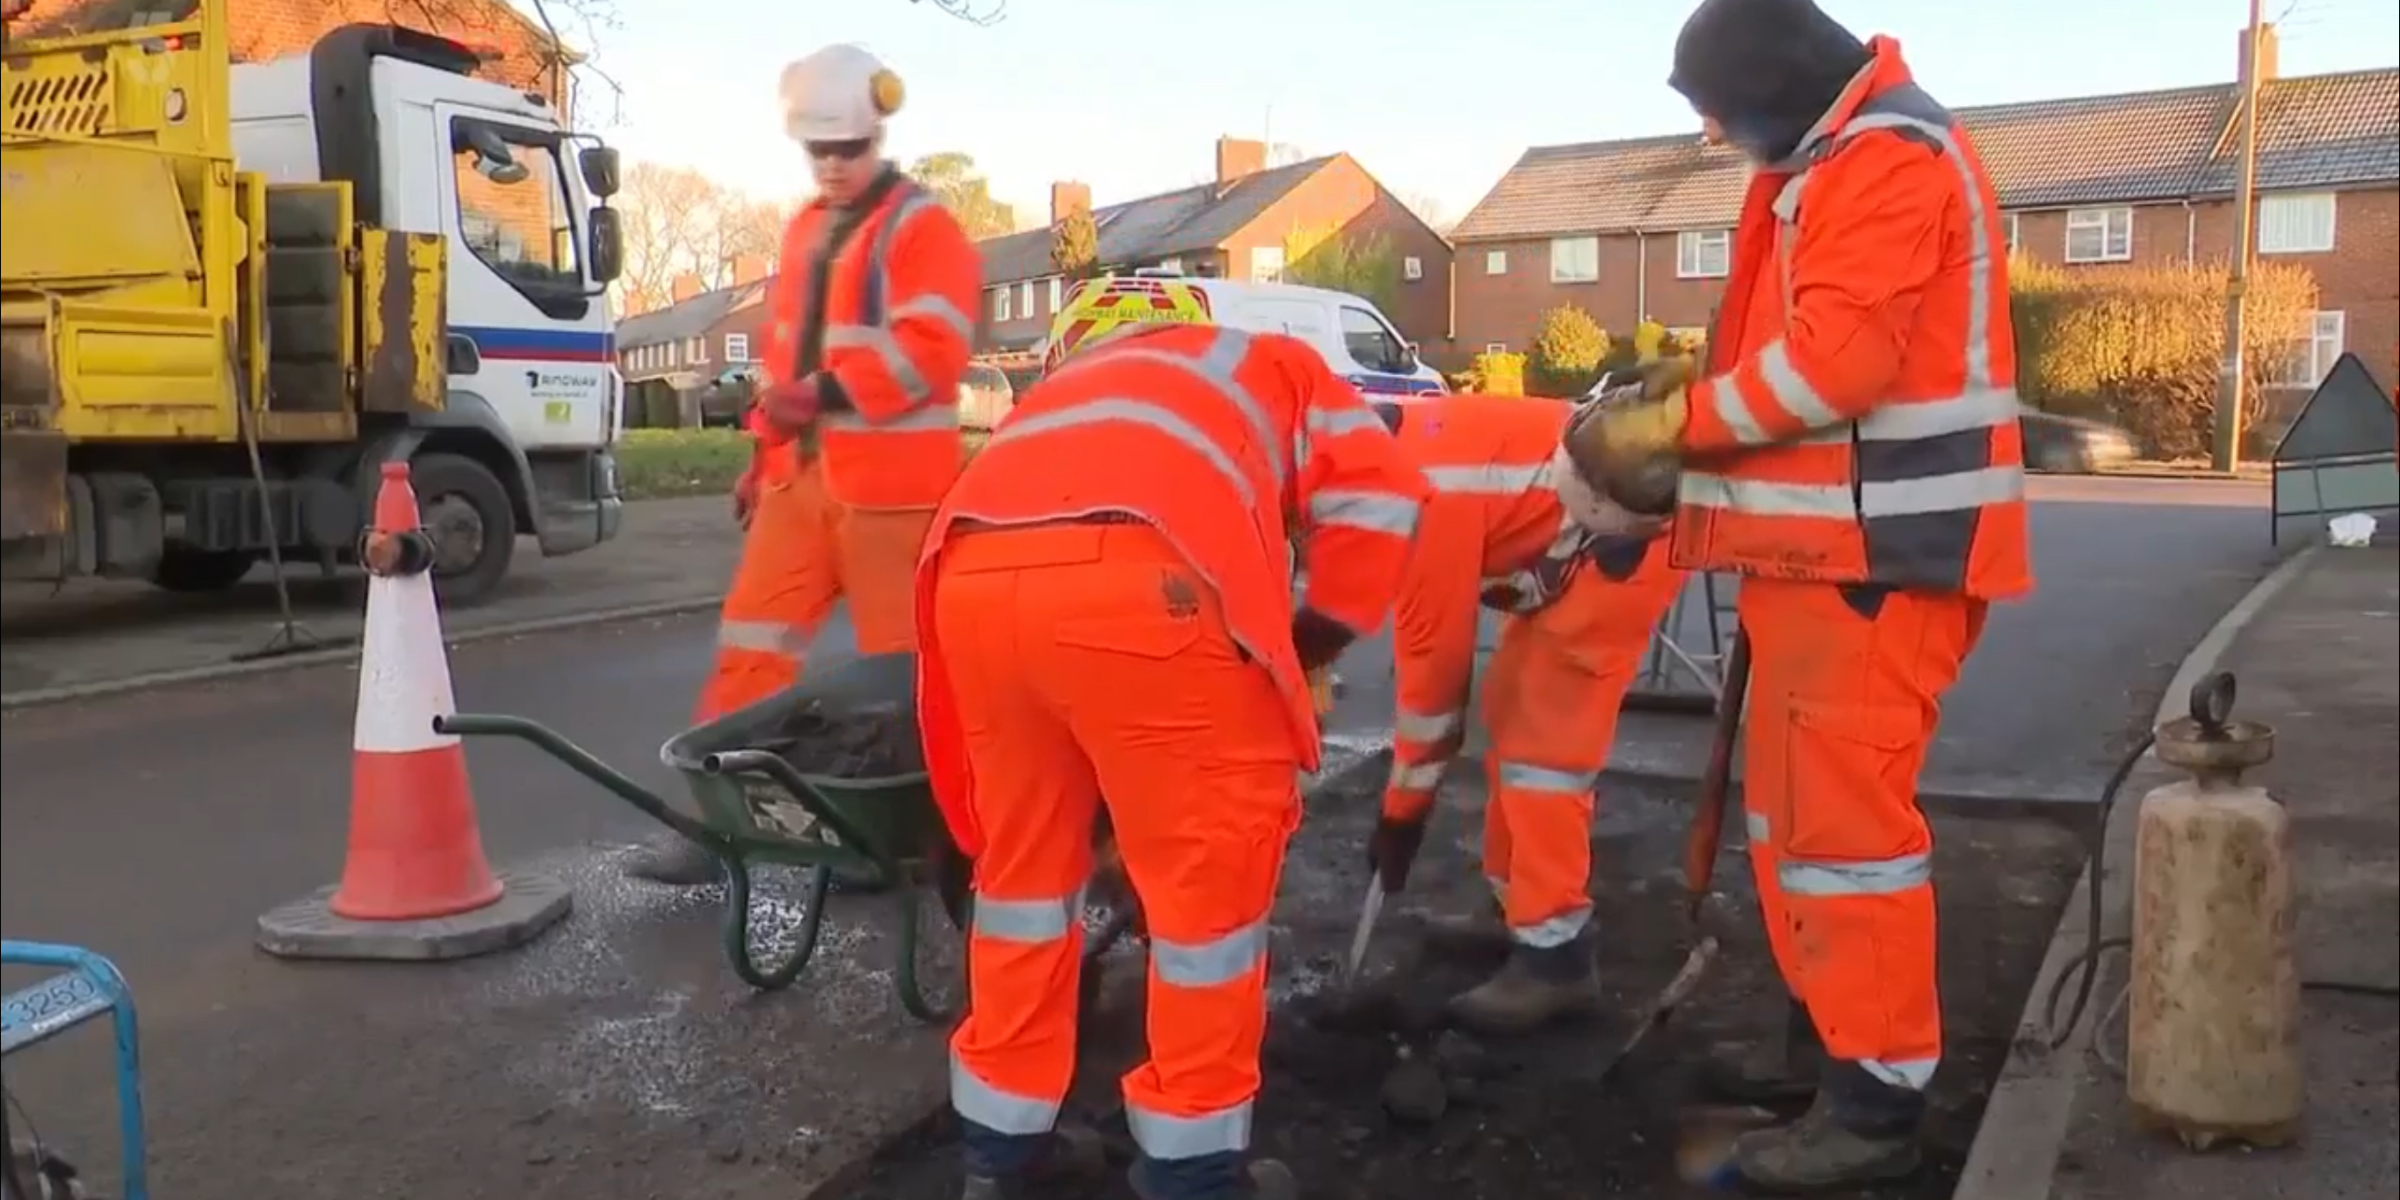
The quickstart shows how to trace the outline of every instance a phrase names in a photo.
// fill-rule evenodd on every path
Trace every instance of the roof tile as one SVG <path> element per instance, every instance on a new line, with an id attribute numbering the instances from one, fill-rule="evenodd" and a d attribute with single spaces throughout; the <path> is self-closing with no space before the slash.
<path id="1" fill-rule="evenodd" d="M 1333 161 L 1332 155 L 1264 170 L 1242 178 L 1221 193 L 1213 182 L 1093 209 L 1099 236 L 1098 257 L 1103 264 L 1115 266 L 1215 248 L 1257 219 L 1265 210 Z M 1056 272 L 1050 257 L 1052 235 L 1047 227 L 983 240 L 977 243 L 985 285 L 1039 278 Z"/>

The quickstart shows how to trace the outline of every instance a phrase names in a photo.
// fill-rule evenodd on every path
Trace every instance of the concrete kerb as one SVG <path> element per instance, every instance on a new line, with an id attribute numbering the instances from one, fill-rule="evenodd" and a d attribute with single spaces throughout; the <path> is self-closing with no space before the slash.
<path id="1" fill-rule="evenodd" d="M 2090 934 L 2086 917 L 2093 887 L 2100 889 L 2101 938 L 2123 937 L 2129 926 L 2132 897 L 2130 861 L 2121 849 L 2130 844 L 2140 794 L 2172 777 L 2154 758 L 2147 758 L 2127 780 L 2108 819 L 2104 847 L 2118 851 L 2114 861 L 2089 860 L 2065 906 L 2023 1009 L 2010 1055 L 1992 1091 L 1952 1200 L 2048 1200 L 2100 1020 L 2126 972 L 2121 955 L 2105 954 L 2090 969 L 2096 973 L 2091 1000 L 2064 1034 L 2050 1025 L 2049 992 L 2086 954 Z M 2312 545 L 2288 557 L 2231 607 L 2184 658 L 2161 700 L 2152 725 L 2160 725 L 2185 713 L 2191 688 L 2221 664 L 2233 643 L 2277 595 L 2301 577 L 2322 547 Z"/>
<path id="2" fill-rule="evenodd" d="M 135 691 L 237 679 L 311 667 L 354 662 L 358 654 L 357 636 L 328 639 L 322 648 L 251 661 L 230 661 L 4 694 L 0 694 L 0 712 L 111 696 Z M 723 601 L 722 593 L 521 620 L 445 633 L 445 645 L 450 647 L 501 638 L 538 634 L 590 625 L 678 615 L 717 608 Z"/>

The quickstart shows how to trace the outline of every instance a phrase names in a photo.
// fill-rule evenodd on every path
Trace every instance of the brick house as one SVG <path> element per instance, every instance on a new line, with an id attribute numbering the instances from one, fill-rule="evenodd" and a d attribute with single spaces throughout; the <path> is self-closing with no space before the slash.
<path id="1" fill-rule="evenodd" d="M 1705 329 L 1720 294 L 1748 169 L 1737 154 L 1686 135 L 1531 148 L 1457 227 L 1456 335 L 1462 350 L 1525 349 L 1540 311 L 1565 302 L 1587 309 L 1604 328 L 1623 331 L 1646 315 L 1678 331 Z M 2223 262 L 2232 252 L 2240 92 L 2223 85 L 1957 109 L 1999 193 L 2015 250 L 2053 264 Z M 2293 399 L 2323 376 L 2344 349 L 2354 351 L 2386 382 L 2400 375 L 2400 68 L 2279 79 L 2272 31 L 2262 40 L 2257 249 L 2263 260 L 2303 263 L 2317 278 L 2320 308 L 2292 357 Z"/>
<path id="2" fill-rule="evenodd" d="M 1296 231 L 1336 230 L 1343 237 L 1385 236 L 1400 260 L 1401 277 L 1390 317 L 1400 332 L 1436 359 L 1449 348 L 1448 287 L 1451 247 L 1346 153 L 1269 168 L 1265 143 L 1221 136 L 1216 143 L 1214 177 L 1210 182 L 1094 209 L 1088 185 L 1061 181 L 1051 188 L 1051 224 L 1078 208 L 1091 211 L 1099 236 L 1099 266 L 1112 271 L 1163 267 L 1199 276 L 1269 280 L 1282 279 L 1286 239 Z M 1047 227 L 980 241 L 985 289 L 979 349 L 999 356 L 1026 351 L 1045 338 L 1065 289 L 1051 259 L 1052 232 Z"/>
<path id="3" fill-rule="evenodd" d="M 673 281 L 670 304 L 621 319 L 616 334 L 617 361 L 629 394 L 627 410 L 630 414 L 659 414 L 660 406 L 671 405 L 675 424 L 692 424 L 698 421 L 697 400 L 706 389 L 727 374 L 756 370 L 768 323 L 767 287 L 772 283 L 763 256 L 740 256 L 730 261 L 731 286 L 706 290 L 697 274 L 680 275 Z M 669 423 L 655 415 L 641 423 L 652 425 Z"/>

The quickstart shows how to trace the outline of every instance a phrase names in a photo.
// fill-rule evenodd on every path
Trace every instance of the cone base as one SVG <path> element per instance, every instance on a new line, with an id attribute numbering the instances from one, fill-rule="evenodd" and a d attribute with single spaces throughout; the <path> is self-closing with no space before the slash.
<path id="1" fill-rule="evenodd" d="M 352 920 L 334 913 L 330 904 L 338 888 L 331 886 L 260 916 L 257 926 L 256 944 L 271 956 L 296 959 L 411 961 L 447 961 L 486 954 L 523 945 L 559 923 L 571 910 L 571 891 L 563 881 L 551 876 L 519 871 L 499 872 L 502 894 L 495 902 L 463 913 L 421 920 Z"/>
<path id="2" fill-rule="evenodd" d="M 342 877 L 330 904 L 335 916 L 354 921 L 416 921 L 447 917 L 479 909 L 500 899 L 503 891 L 486 858 L 479 831 L 463 748 L 455 742 L 435 748 L 403 752 L 354 753 L 350 831 Z"/>

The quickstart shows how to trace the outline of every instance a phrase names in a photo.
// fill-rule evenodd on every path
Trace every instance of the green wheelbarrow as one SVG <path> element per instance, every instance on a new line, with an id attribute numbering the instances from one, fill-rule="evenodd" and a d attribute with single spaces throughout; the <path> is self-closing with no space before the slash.
<path id="1" fill-rule="evenodd" d="M 785 989 L 803 974 L 818 947 L 827 898 L 838 878 L 847 890 L 887 893 L 899 908 L 895 986 L 904 1010 L 921 1021 L 942 1022 L 955 1015 L 957 1006 L 930 1001 L 919 977 L 918 959 L 928 894 L 956 929 L 970 921 L 970 865 L 950 838 L 933 800 L 915 723 L 913 654 L 859 657 L 814 673 L 793 688 L 684 732 L 662 745 L 660 759 L 686 778 L 697 815 L 688 814 L 558 733 L 533 720 L 513 716 L 461 714 L 435 719 L 436 731 L 463 736 L 511 737 L 530 743 L 717 857 L 729 888 L 721 933 L 725 951 L 740 979 L 760 990 Z M 752 869 L 763 864 L 806 869 L 804 914 L 787 959 L 763 965 L 752 950 Z"/>

